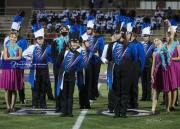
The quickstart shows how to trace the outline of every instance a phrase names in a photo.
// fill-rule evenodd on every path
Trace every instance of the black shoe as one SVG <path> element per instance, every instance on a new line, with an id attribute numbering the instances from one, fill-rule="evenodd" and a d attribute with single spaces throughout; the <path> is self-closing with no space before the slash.
<path id="1" fill-rule="evenodd" d="M 120 117 L 120 113 L 119 115 L 116 114 L 112 117 L 115 118 L 119 118 Z"/>
<path id="2" fill-rule="evenodd" d="M 17 109 L 14 108 L 10 109 L 10 113 L 16 112 L 16 110 Z"/>
<path id="3" fill-rule="evenodd" d="M 26 100 L 25 99 L 19 102 L 22 104 L 26 104 Z"/>
<path id="4" fill-rule="evenodd" d="M 173 112 L 177 110 L 173 107 L 172 108 L 171 106 L 170 111 L 174 111 Z"/>
<path id="5" fill-rule="evenodd" d="M 127 115 L 125 114 L 123 114 L 119 117 L 123 118 L 127 118 Z"/>
<path id="6" fill-rule="evenodd" d="M 32 109 L 38 109 L 40 107 L 36 106 L 32 106 Z"/>
<path id="7" fill-rule="evenodd" d="M 57 109 L 56 108 L 55 113 L 60 113 L 61 111 L 61 109 Z"/>
<path id="8" fill-rule="evenodd" d="M 11 112 L 11 109 L 6 109 L 4 113 L 8 114 L 9 113 Z"/>
<path id="9" fill-rule="evenodd" d="M 132 108 L 137 109 L 138 109 L 138 106 L 135 106 Z"/>
<path id="10" fill-rule="evenodd" d="M 152 99 L 151 98 L 147 98 L 146 101 L 152 101 Z"/>
<path id="11" fill-rule="evenodd" d="M 152 111 L 151 110 L 150 115 L 157 115 L 161 113 L 158 111 Z"/>
<path id="12" fill-rule="evenodd" d="M 61 116 L 59 117 L 66 117 L 68 115 L 64 113 L 63 113 L 59 115 Z"/>
<path id="13" fill-rule="evenodd" d="M 80 106 L 80 109 L 85 109 L 85 107 L 84 106 Z"/>
<path id="14" fill-rule="evenodd" d="M 176 101 L 175 106 L 179 106 L 179 103 L 177 102 Z"/>
<path id="15" fill-rule="evenodd" d="M 120 112 L 115 110 L 114 113 L 114 118 L 119 118 L 121 114 L 120 113 Z"/>
<path id="16" fill-rule="evenodd" d="M 94 97 L 91 97 L 90 100 L 98 100 Z"/>
<path id="17" fill-rule="evenodd" d="M 164 100 L 163 103 L 162 101 L 160 105 L 165 105 L 165 104 Z"/>
<path id="18" fill-rule="evenodd" d="M 69 117 L 73 117 L 73 115 L 71 114 L 69 114 L 65 116 Z"/>
<path id="19" fill-rule="evenodd" d="M 129 104 L 127 106 L 128 109 L 131 109 L 132 106 Z"/>
<path id="20" fill-rule="evenodd" d="M 47 106 L 45 105 L 40 107 L 42 108 L 40 109 L 47 109 Z"/>
<path id="21" fill-rule="evenodd" d="M 145 100 L 147 99 L 144 98 L 140 99 L 140 101 L 147 101 Z"/>
<path id="22" fill-rule="evenodd" d="M 55 101 L 55 99 L 52 95 L 52 97 L 48 97 L 48 100 Z"/>
<path id="23" fill-rule="evenodd" d="M 84 105 L 84 109 L 91 109 L 91 106 L 89 105 L 85 106 Z"/>
<path id="24" fill-rule="evenodd" d="M 96 93 L 95 97 L 98 98 L 99 97 L 99 93 Z"/>

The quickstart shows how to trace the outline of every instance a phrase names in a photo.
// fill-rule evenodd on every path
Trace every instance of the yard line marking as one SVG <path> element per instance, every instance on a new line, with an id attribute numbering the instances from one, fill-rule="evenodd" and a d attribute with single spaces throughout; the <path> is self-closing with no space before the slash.
<path id="1" fill-rule="evenodd" d="M 84 120 L 86 115 L 88 111 L 88 109 L 83 109 L 80 114 L 75 123 L 76 124 L 74 124 L 72 129 L 80 129 L 81 125 L 82 125 L 83 121 Z M 99 89 L 102 84 L 100 82 L 98 85 Z M 92 104 L 92 103 L 91 102 L 91 104 Z"/>
<path id="2" fill-rule="evenodd" d="M 82 110 L 77 120 L 76 121 L 76 122 L 73 127 L 72 129 L 80 129 L 82 123 L 84 119 L 86 114 L 87 114 L 88 110 L 89 109 L 84 109 L 86 110 Z"/>

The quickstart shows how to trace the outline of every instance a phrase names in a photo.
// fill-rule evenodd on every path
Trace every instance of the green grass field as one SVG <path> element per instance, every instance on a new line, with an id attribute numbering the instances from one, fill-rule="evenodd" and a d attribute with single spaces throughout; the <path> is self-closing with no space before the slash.
<path id="1" fill-rule="evenodd" d="M 107 108 L 107 94 L 108 92 L 107 87 L 104 83 L 100 88 L 100 91 L 101 95 L 98 99 L 98 100 L 93 102 L 92 105 L 92 109 L 88 111 L 82 124 L 80 129 L 179 129 L 180 127 L 180 107 L 177 107 L 178 111 L 174 112 L 170 112 L 169 114 L 166 114 L 163 106 L 158 105 L 158 110 L 160 111 L 160 115 L 153 116 L 139 117 L 128 117 L 127 119 L 119 118 L 116 119 L 111 117 L 99 115 L 96 115 L 96 110 L 101 109 Z M 70 118 L 66 118 L 57 116 L 43 116 L 39 115 L 29 116 L 18 116 L 10 115 L 5 113 L 5 104 L 3 104 L 4 100 L 4 91 L 0 90 L 0 129 L 72 129 L 72 128 L 76 121 L 80 113 L 79 107 L 78 102 L 79 104 L 78 97 L 78 92 L 77 87 L 74 94 L 74 106 L 73 111 L 74 117 Z M 29 84 L 26 83 L 26 94 L 27 104 L 23 105 L 17 104 L 16 107 L 23 108 L 30 108 L 31 106 L 31 92 Z M 150 110 L 151 108 L 151 102 L 140 102 L 140 108 L 143 109 Z M 52 101 L 48 101 L 48 108 L 54 108 L 56 104 Z M 104 73 L 105 67 L 104 65 L 100 73 Z M 141 84 L 139 90 L 140 88 L 139 96 L 141 96 Z M 162 99 L 162 93 L 160 99 L 159 103 Z"/>

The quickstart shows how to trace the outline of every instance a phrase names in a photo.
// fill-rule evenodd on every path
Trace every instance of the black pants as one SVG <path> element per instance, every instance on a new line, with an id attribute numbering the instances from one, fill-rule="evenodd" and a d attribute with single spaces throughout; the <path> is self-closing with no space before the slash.
<path id="1" fill-rule="evenodd" d="M 84 109 L 89 108 L 90 108 L 90 102 L 88 96 L 88 89 L 84 84 L 79 90 L 79 100 L 80 108 L 86 108 Z"/>
<path id="2" fill-rule="evenodd" d="M 113 79 L 112 77 L 113 80 L 112 85 L 112 89 L 109 89 L 108 96 L 108 106 L 109 112 L 112 112 L 110 113 L 114 112 L 115 102 L 115 96 L 113 92 L 113 90 L 112 90 L 115 85 L 116 83 L 117 85 L 117 81 L 118 79 L 116 75 L 118 74 L 114 71 L 112 71 L 113 73 Z M 113 66 L 113 63 L 108 64 L 109 66 L 108 66 L 108 70 L 110 70 L 109 68 L 113 67 Z M 114 70 L 114 69 L 110 69 L 112 70 Z M 111 65 L 112 65 L 111 67 L 110 65 Z"/>
<path id="3" fill-rule="evenodd" d="M 142 84 L 142 100 L 151 100 L 151 67 L 145 67 L 142 74 L 141 78 Z"/>
<path id="4" fill-rule="evenodd" d="M 136 62 L 138 63 L 133 63 L 132 73 L 131 78 L 132 76 L 132 81 L 130 87 L 130 95 L 129 108 L 138 108 L 138 83 L 141 71 L 140 66 L 140 62 Z"/>
<path id="5" fill-rule="evenodd" d="M 34 108 L 47 108 L 46 101 L 46 94 L 47 78 L 47 74 L 48 73 L 44 72 L 44 70 L 37 70 L 36 73 L 36 78 L 34 88 L 32 88 L 32 104 Z"/>
<path id="6" fill-rule="evenodd" d="M 57 111 L 60 111 L 61 109 L 61 95 L 62 95 L 61 93 L 58 97 L 56 94 L 56 92 L 58 80 L 59 69 L 58 68 L 55 63 L 54 65 L 53 63 L 53 67 L 54 81 L 55 87 L 54 91 L 56 102 L 56 107 L 55 107 Z"/>
<path id="7" fill-rule="evenodd" d="M 63 114 L 70 115 L 72 115 L 73 103 L 73 96 L 75 84 L 75 81 L 66 81 L 68 80 L 64 81 L 62 93 L 62 97 L 61 102 L 62 106 L 62 110 L 61 110 Z"/>
<path id="8" fill-rule="evenodd" d="M 85 85 L 88 89 L 88 95 L 90 100 L 94 100 L 95 98 L 99 96 L 98 87 L 98 82 L 100 70 L 101 63 L 92 63 L 90 61 L 85 71 Z"/>
<path id="9" fill-rule="evenodd" d="M 120 115 L 125 116 L 126 116 L 127 109 L 129 97 L 130 85 L 131 83 L 130 78 L 132 66 L 132 61 L 128 60 L 123 60 L 121 64 L 119 65 L 115 65 L 114 69 L 115 81 L 113 86 L 113 90 L 115 97 L 115 106 L 114 113 L 115 111 L 115 116 L 119 117 Z"/>
<path id="10" fill-rule="evenodd" d="M 90 103 L 88 95 L 88 90 L 87 85 L 86 87 L 83 83 L 85 82 L 83 82 L 84 78 L 83 71 L 79 71 L 81 72 L 78 72 L 77 76 L 81 76 L 82 85 L 79 86 L 79 104 L 81 109 L 85 109 L 83 108 L 87 109 L 85 108 L 90 108 Z"/>
<path id="11" fill-rule="evenodd" d="M 110 112 L 113 112 L 115 107 L 115 98 L 114 94 L 112 90 L 109 90 L 108 95 L 108 108 Z"/>
<path id="12" fill-rule="evenodd" d="M 24 103 L 25 99 L 25 91 L 24 82 L 23 84 L 23 88 L 22 89 L 18 91 L 19 94 L 19 98 L 20 102 Z"/>
<path id="13" fill-rule="evenodd" d="M 23 88 L 22 89 L 18 91 L 19 95 L 19 98 L 20 102 L 24 103 L 25 99 L 25 92 L 24 81 L 23 84 Z M 24 69 L 22 72 L 24 78 Z"/>
<path id="14" fill-rule="evenodd" d="M 49 73 L 49 69 L 47 69 L 47 76 L 48 76 L 47 80 L 46 93 L 49 99 L 53 99 L 54 98 L 51 85 L 50 77 Z"/>

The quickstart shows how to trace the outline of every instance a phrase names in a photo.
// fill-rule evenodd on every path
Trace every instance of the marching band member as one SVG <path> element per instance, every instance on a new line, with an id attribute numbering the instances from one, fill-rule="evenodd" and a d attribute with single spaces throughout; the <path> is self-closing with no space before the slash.
<path id="1" fill-rule="evenodd" d="M 152 55 L 155 48 L 154 43 L 153 44 L 150 40 L 151 30 L 150 24 L 150 20 L 147 16 L 147 18 L 144 18 L 144 23 L 142 29 L 142 33 L 143 41 L 142 43 L 144 47 L 145 55 L 145 64 L 144 69 L 142 73 L 141 79 L 142 83 L 142 99 L 140 100 L 145 101 L 150 101 L 151 99 L 151 75 L 152 59 Z"/>
<path id="2" fill-rule="evenodd" d="M 111 38 L 112 42 L 108 44 L 105 45 L 104 48 L 101 58 L 101 60 L 103 63 L 108 65 L 107 68 L 107 84 L 109 92 L 108 93 L 108 108 L 110 113 L 113 113 L 114 111 L 115 104 L 114 100 L 115 102 L 114 95 L 112 89 L 112 87 L 114 84 L 113 85 L 114 81 L 114 77 L 116 77 L 112 74 L 114 74 L 113 70 L 114 66 L 114 61 L 112 55 L 113 57 L 113 51 L 112 53 L 114 46 L 114 44 L 116 44 L 120 38 L 121 35 L 119 29 L 120 28 L 116 29 L 114 34 L 113 34 Z"/>
<path id="3" fill-rule="evenodd" d="M 94 30 L 94 22 L 93 20 L 89 20 L 87 24 L 87 32 L 86 32 L 88 36 L 87 42 L 85 42 L 85 46 L 87 47 L 87 52 L 89 53 L 88 64 L 88 65 L 85 72 L 85 84 L 88 88 L 88 95 L 90 100 L 97 100 L 95 99 L 99 96 L 98 89 L 98 81 L 100 70 L 101 62 L 100 58 L 102 54 L 104 47 L 104 41 L 103 37 L 95 35 Z"/>
<path id="4" fill-rule="evenodd" d="M 52 52 L 51 50 L 51 55 L 54 60 L 53 65 L 53 70 L 55 82 L 55 90 L 56 106 L 56 112 L 60 112 L 61 108 L 61 94 L 58 98 L 56 95 L 56 93 L 58 78 L 58 68 L 56 66 L 58 65 L 56 65 L 59 60 L 58 55 L 64 48 L 65 47 L 68 45 L 69 39 L 69 30 L 68 26 L 62 26 L 64 27 L 60 28 L 60 36 L 58 38 L 54 39 L 54 40 L 51 44 Z"/>
<path id="5" fill-rule="evenodd" d="M 31 85 L 32 93 L 32 107 L 35 108 L 40 108 L 45 109 L 47 108 L 46 99 L 46 87 L 48 84 L 47 80 L 48 76 L 47 71 L 48 73 L 48 61 L 50 61 L 50 57 L 49 59 L 50 53 L 50 47 L 45 44 L 44 39 L 44 29 L 41 24 L 33 23 L 32 23 L 35 39 L 35 44 L 28 47 L 23 53 L 23 57 L 27 59 L 28 60 L 32 60 L 32 67 L 30 70 L 29 81 Z"/>
<path id="6" fill-rule="evenodd" d="M 129 22 L 127 25 L 127 37 L 126 35 L 128 42 L 129 40 L 129 44 L 134 44 L 132 45 L 137 47 L 135 47 L 136 51 L 135 49 L 134 59 L 135 59 L 133 63 L 134 70 L 133 73 L 132 82 L 130 92 L 130 99 L 129 104 L 130 108 L 138 108 L 138 82 L 141 72 L 143 71 L 145 59 L 145 54 L 143 45 L 138 41 L 137 40 L 136 27 L 135 27 L 133 22 Z"/>
<path id="7" fill-rule="evenodd" d="M 86 64 L 83 59 L 82 49 L 79 44 L 81 42 L 79 33 L 71 33 L 69 36 L 69 50 L 64 49 L 64 50 L 59 53 L 59 59 L 61 59 L 58 63 L 59 68 L 60 66 L 59 72 L 59 76 L 58 83 L 56 91 L 57 91 L 57 95 L 58 97 L 61 93 L 62 95 L 61 109 L 62 115 L 60 116 L 65 117 L 71 117 L 73 116 L 72 112 L 73 106 L 73 96 L 75 83 L 76 77 L 75 78 L 75 73 L 81 70 L 85 65 Z"/>

